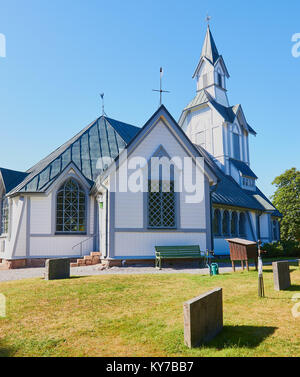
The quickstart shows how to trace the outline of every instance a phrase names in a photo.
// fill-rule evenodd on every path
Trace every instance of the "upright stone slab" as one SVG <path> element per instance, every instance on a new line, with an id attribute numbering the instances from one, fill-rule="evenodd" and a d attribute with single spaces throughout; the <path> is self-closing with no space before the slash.
<path id="1" fill-rule="evenodd" d="M 184 343 L 190 348 L 196 347 L 213 339 L 223 328 L 223 311 L 222 288 L 217 288 L 184 303 L 183 307 L 184 315 Z"/>
<path id="2" fill-rule="evenodd" d="M 274 289 L 278 291 L 288 289 L 291 285 L 289 263 L 288 261 L 280 261 L 278 262 L 273 262 L 272 266 L 273 266 L 274 285 Z"/>
<path id="3" fill-rule="evenodd" d="M 66 258 L 61 258 L 59 259 L 48 259 L 46 260 L 45 271 L 45 280 L 65 279 L 70 278 L 70 259 Z"/>

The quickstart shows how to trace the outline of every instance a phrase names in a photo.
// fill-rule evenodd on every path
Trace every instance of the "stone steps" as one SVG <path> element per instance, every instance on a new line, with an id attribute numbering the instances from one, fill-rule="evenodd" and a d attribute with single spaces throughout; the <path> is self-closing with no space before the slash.
<path id="1" fill-rule="evenodd" d="M 77 260 L 75 263 L 71 263 L 70 266 L 71 267 L 81 267 L 86 266 L 99 264 L 100 262 L 101 252 L 91 252 L 90 255 L 87 255 L 82 258 L 78 259 Z"/>

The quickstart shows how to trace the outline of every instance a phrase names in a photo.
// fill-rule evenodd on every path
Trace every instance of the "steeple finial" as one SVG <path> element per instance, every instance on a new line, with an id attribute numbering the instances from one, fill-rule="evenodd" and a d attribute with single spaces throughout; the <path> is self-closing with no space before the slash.
<path id="1" fill-rule="evenodd" d="M 100 95 L 102 102 L 102 116 L 106 116 L 106 114 L 104 108 L 104 93 L 101 93 Z"/>
<path id="2" fill-rule="evenodd" d="M 209 29 L 209 24 L 211 19 L 211 15 L 210 17 L 209 14 L 207 14 L 206 19 L 206 21 Z"/>

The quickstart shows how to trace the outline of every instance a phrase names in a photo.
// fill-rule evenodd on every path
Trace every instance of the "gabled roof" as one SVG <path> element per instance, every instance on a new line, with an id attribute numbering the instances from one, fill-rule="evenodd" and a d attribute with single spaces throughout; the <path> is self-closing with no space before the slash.
<path id="1" fill-rule="evenodd" d="M 17 186 L 17 185 L 23 181 L 28 174 L 23 172 L 7 169 L 3 168 L 0 168 L 0 177 L 2 177 L 2 178 L 6 193 L 7 193 Z"/>
<path id="2" fill-rule="evenodd" d="M 72 161 L 82 173 L 87 180 L 94 181 L 101 172 L 101 169 L 97 166 L 97 162 L 100 157 L 107 157 L 114 159 L 138 132 L 140 128 L 103 116 L 101 116 L 85 128 L 75 136 L 26 172 L 27 176 L 19 185 L 12 190 L 9 194 L 14 194 L 18 192 L 43 192 Z"/>
<path id="3" fill-rule="evenodd" d="M 190 140 L 188 137 L 172 116 L 163 104 L 158 109 L 150 118 L 131 141 L 126 147 L 127 151 L 126 157 L 128 157 L 132 151 L 138 144 L 148 133 L 151 128 L 157 121 L 161 119 L 165 124 L 165 120 L 172 128 L 172 130 L 181 144 L 192 156 L 197 157 L 204 157 Z M 99 180 L 103 182 L 119 164 L 120 161 L 122 161 L 122 153 L 115 158 L 115 165 L 113 162 L 101 175 Z M 212 183 L 217 182 L 217 178 L 213 171 L 211 170 L 209 165 L 205 163 L 205 167 L 204 172 L 209 179 Z"/>
<path id="4" fill-rule="evenodd" d="M 181 115 L 179 120 L 179 124 L 183 123 L 185 116 L 190 110 L 198 106 L 202 105 L 207 104 L 213 107 L 224 119 L 226 122 L 233 123 L 240 109 L 242 112 L 241 105 L 237 105 L 229 107 L 226 107 L 217 102 L 204 88 L 198 92 L 194 98 L 184 109 Z M 246 121 L 247 128 L 246 130 L 250 133 L 256 136 L 256 133 L 250 125 Z"/>
<path id="5" fill-rule="evenodd" d="M 203 148 L 201 146 L 195 145 L 204 157 L 206 161 L 219 179 L 219 182 L 216 189 L 212 189 L 212 202 L 216 204 L 232 206 L 233 207 L 238 207 L 248 209 L 252 209 L 260 211 L 269 211 L 273 209 L 272 215 L 278 217 L 282 216 L 278 210 L 274 207 L 270 201 L 257 187 L 255 191 L 246 190 L 240 187 L 238 183 L 230 176 L 225 174 L 214 161 L 212 156 Z M 264 203 L 260 200 L 258 200 L 258 196 L 264 199 Z"/>
<path id="6" fill-rule="evenodd" d="M 240 173 L 244 176 L 257 179 L 258 178 L 255 174 L 245 162 L 236 160 L 231 158 L 230 159 L 230 160 L 232 163 Z"/>

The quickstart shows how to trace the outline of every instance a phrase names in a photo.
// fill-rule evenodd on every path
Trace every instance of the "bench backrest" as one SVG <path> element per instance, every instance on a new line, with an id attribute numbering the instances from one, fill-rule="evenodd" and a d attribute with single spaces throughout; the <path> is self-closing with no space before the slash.
<path id="1" fill-rule="evenodd" d="M 164 257 L 168 257 L 175 256 L 173 257 L 180 256 L 201 256 L 201 253 L 199 245 L 194 245 L 190 246 L 155 246 L 156 254 L 157 256 Z"/>

